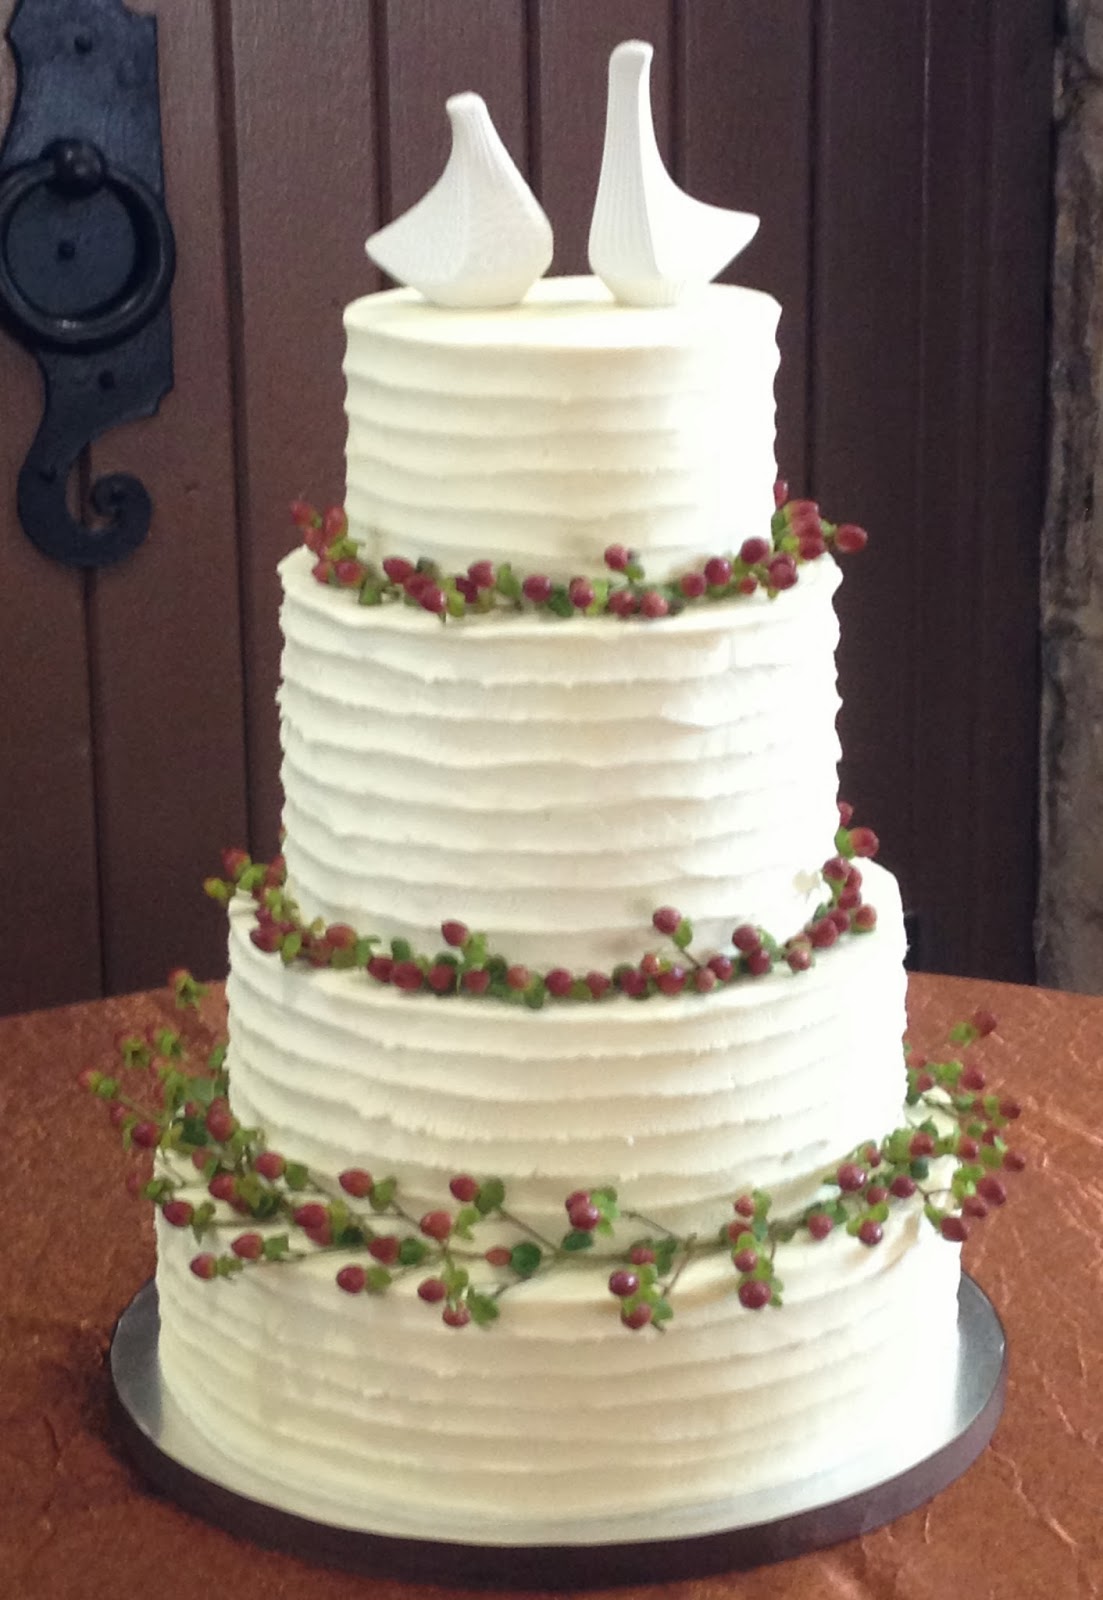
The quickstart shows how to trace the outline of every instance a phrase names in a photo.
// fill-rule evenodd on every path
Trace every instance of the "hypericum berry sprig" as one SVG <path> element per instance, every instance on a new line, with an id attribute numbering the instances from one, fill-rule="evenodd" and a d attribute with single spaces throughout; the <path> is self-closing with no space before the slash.
<path id="1" fill-rule="evenodd" d="M 783 965 L 798 974 L 814 964 L 815 952 L 831 948 L 843 934 L 864 934 L 876 927 L 876 909 L 861 898 L 861 874 L 852 857 L 874 855 L 878 841 L 870 829 L 842 829 L 835 840 L 840 853 L 823 864 L 826 899 L 806 925 L 782 942 L 762 928 L 741 922 L 732 930 L 732 951 L 699 956 L 692 949 L 693 925 L 673 907 L 661 907 L 653 913 L 652 927 L 674 943 L 674 957 L 647 950 L 635 963 L 620 963 L 610 972 L 577 972 L 562 964 L 540 972 L 490 950 L 486 936 L 453 919 L 441 923 L 442 950 L 433 956 L 416 951 L 406 939 L 393 938 L 385 950 L 380 935 L 365 935 L 346 924 L 305 923 L 284 886 L 285 871 L 282 857 L 268 865 L 253 862 L 243 850 L 223 851 L 224 878 L 208 878 L 203 887 L 211 897 L 226 905 L 239 890 L 250 894 L 255 902 L 255 924 L 249 938 L 262 952 L 279 955 L 282 961 L 338 970 L 359 968 L 375 981 L 409 994 L 424 992 L 437 996 L 487 997 L 539 1009 L 550 1001 L 594 1002 L 621 996 L 641 1001 L 655 995 L 705 994 L 745 978 L 758 979 Z"/>
<path id="2" fill-rule="evenodd" d="M 508 1209 L 502 1179 L 458 1174 L 449 1183 L 451 1204 L 420 1213 L 403 1203 L 395 1177 L 376 1178 L 361 1166 L 344 1169 L 332 1189 L 305 1166 L 268 1147 L 262 1130 L 243 1126 L 231 1110 L 224 1044 L 215 1045 L 197 1069 L 189 1066 L 189 1040 L 171 1027 L 119 1037 L 117 1071 L 83 1070 L 78 1082 L 104 1103 L 126 1149 L 160 1163 L 156 1173 L 130 1186 L 159 1207 L 166 1224 L 191 1230 L 200 1245 L 230 1232 L 228 1249 L 203 1249 L 190 1262 L 197 1279 L 230 1279 L 255 1266 L 287 1266 L 316 1257 L 340 1256 L 335 1286 L 350 1296 L 383 1294 L 403 1277 L 418 1273 L 417 1296 L 454 1328 L 491 1325 L 511 1287 L 555 1270 L 595 1268 L 603 1276 L 625 1328 L 662 1330 L 674 1315 L 675 1289 L 691 1263 L 723 1252 L 736 1272 L 733 1291 L 748 1312 L 783 1303 L 777 1255 L 795 1237 L 819 1242 L 839 1228 L 870 1250 L 881 1243 L 895 1206 L 921 1203 L 927 1219 L 947 1241 L 962 1242 L 974 1224 L 1007 1199 L 1005 1179 L 1025 1166 L 1023 1155 L 1007 1147 L 1002 1134 L 1020 1115 L 1019 1103 L 989 1087 L 981 1070 L 964 1056 L 997 1026 L 991 1014 L 980 1010 L 950 1033 L 953 1057 L 935 1061 L 908 1053 L 907 1102 L 929 1114 L 858 1146 L 823 1175 L 824 1197 L 787 1216 L 775 1216 L 770 1195 L 757 1189 L 733 1199 L 733 1215 L 713 1236 L 679 1235 L 653 1219 L 620 1207 L 616 1190 L 607 1185 L 575 1189 L 564 1200 L 568 1227 L 557 1240 Z M 173 983 L 181 1007 L 191 1005 L 197 986 L 182 972 Z M 623 1245 L 619 1235 L 625 1223 L 642 1224 L 649 1234 Z M 477 1234 L 492 1223 L 495 1242 L 485 1246 Z M 198 1202 L 187 1193 L 199 1182 L 208 1192 Z"/>
<path id="3" fill-rule="evenodd" d="M 435 561 L 390 555 L 377 565 L 365 559 L 361 545 L 349 536 L 347 515 L 338 506 L 321 513 L 304 501 L 293 502 L 291 516 L 317 560 L 312 570 L 317 583 L 356 592 L 360 605 L 403 603 L 426 610 L 444 621 L 504 608 L 563 617 L 606 615 L 653 620 L 676 614 L 695 602 L 746 597 L 760 590 L 772 599 L 798 582 L 800 567 L 832 550 L 844 555 L 864 549 L 868 535 L 854 524 L 835 525 L 823 519 L 814 501 L 789 499 L 787 486 L 779 482 L 768 536 L 745 538 L 737 552 L 713 555 L 688 572 L 663 582 L 648 582 L 637 553 L 618 543 L 607 547 L 603 560 L 614 579 L 575 576 L 564 584 L 541 572 L 520 574 L 509 564 L 477 558 L 463 572 L 447 573 Z"/>

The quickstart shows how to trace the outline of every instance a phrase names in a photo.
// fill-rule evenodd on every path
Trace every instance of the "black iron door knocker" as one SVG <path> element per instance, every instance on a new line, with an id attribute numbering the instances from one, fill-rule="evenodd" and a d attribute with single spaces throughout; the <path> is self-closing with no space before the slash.
<path id="1" fill-rule="evenodd" d="M 10 332 L 36 354 L 45 383 L 44 415 L 17 482 L 18 513 L 25 532 L 43 554 L 71 566 L 94 567 L 116 561 L 137 547 L 148 533 L 153 508 L 140 479 L 122 472 L 99 478 L 91 489 L 91 505 L 103 522 L 89 525 L 73 518 L 67 507 L 67 479 L 85 445 L 117 425 L 152 414 L 173 383 L 169 294 L 175 263 L 174 237 L 163 200 L 155 17 L 134 15 L 118 0 L 20 0 L 7 32 L 19 72 L 16 104 L 0 155 L 0 317 Z"/>

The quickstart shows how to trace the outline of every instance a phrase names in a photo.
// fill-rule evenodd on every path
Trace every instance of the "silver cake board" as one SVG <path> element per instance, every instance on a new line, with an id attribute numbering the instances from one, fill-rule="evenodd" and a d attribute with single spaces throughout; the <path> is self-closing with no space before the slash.
<path id="1" fill-rule="evenodd" d="M 1006 1337 L 994 1308 L 974 1281 L 964 1275 L 959 1289 L 958 1360 L 924 1373 L 924 1416 L 943 1419 L 923 1432 L 909 1426 L 838 1469 L 778 1490 L 762 1490 L 679 1513 L 680 1527 L 664 1516 L 662 1537 L 654 1537 L 655 1516 L 607 1518 L 595 1523 L 549 1524 L 537 1540 L 520 1544 L 488 1529 L 477 1539 L 459 1525 L 432 1538 L 405 1533 L 393 1514 L 370 1527 L 335 1525 L 289 1489 L 281 1505 L 253 1497 L 254 1483 L 199 1435 L 162 1385 L 158 1356 L 159 1317 L 156 1287 L 150 1281 L 139 1292 L 116 1324 L 109 1357 L 115 1419 L 124 1448 L 147 1481 L 189 1512 L 244 1539 L 320 1564 L 380 1577 L 461 1587 L 573 1589 L 676 1581 L 758 1566 L 807 1553 L 871 1531 L 923 1504 L 968 1469 L 990 1440 L 1003 1408 L 1007 1368 Z"/>

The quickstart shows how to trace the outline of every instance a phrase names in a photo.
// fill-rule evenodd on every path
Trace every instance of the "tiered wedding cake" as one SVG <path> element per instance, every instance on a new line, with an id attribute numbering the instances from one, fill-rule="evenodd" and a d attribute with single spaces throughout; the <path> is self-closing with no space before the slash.
<path id="1" fill-rule="evenodd" d="M 876 1147 L 904 1118 L 902 912 L 892 876 L 846 856 L 863 841 L 838 825 L 833 530 L 808 505 L 773 501 L 777 303 L 745 288 L 703 285 L 670 304 L 620 304 L 595 277 L 541 280 L 518 306 L 448 308 L 408 288 L 366 297 L 347 309 L 348 530 L 334 517 L 284 563 L 282 723 L 287 886 L 254 871 L 231 909 L 230 1113 L 268 1142 L 249 1191 L 292 1173 L 304 1198 L 289 1247 L 287 1211 L 241 1227 L 224 1271 L 169 1217 L 159 1225 L 160 1356 L 167 1391 L 261 1498 L 298 1489 L 315 1514 L 373 1529 L 508 1542 L 570 1536 L 643 1515 L 649 1531 L 721 1525 L 730 1495 L 807 1478 L 864 1449 L 899 1402 L 911 1371 L 954 1351 L 958 1252 L 924 1222 L 909 1146 Z M 224 1172 L 217 1204 L 231 1219 L 235 1181 Z M 237 1272 L 271 1241 L 271 1261 Z"/>

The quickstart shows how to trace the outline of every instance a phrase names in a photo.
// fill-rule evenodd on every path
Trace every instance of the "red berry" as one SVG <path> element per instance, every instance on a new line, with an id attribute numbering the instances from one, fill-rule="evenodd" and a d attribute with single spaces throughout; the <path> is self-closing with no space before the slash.
<path id="1" fill-rule="evenodd" d="M 792 556 L 785 554 L 778 554 L 767 565 L 768 582 L 771 588 L 782 591 L 794 586 L 798 580 L 797 568 Z"/>
<path id="2" fill-rule="evenodd" d="M 328 584 L 334 570 L 332 562 L 324 558 L 319 560 L 312 566 L 312 576 L 318 583 Z"/>
<path id="3" fill-rule="evenodd" d="M 732 569 L 730 560 L 724 557 L 717 556 L 710 559 L 705 565 L 704 574 L 708 584 L 715 587 L 724 587 L 731 581 Z"/>
<path id="4" fill-rule="evenodd" d="M 766 1306 L 772 1297 L 772 1289 L 767 1281 L 759 1279 L 749 1279 L 740 1285 L 738 1292 L 738 1297 L 742 1305 L 748 1310 L 759 1310 Z"/>
<path id="5" fill-rule="evenodd" d="M 511 1265 L 512 1253 L 508 1246 L 494 1246 L 485 1251 L 485 1258 L 488 1263 L 497 1267 L 505 1267 Z"/>
<path id="6" fill-rule="evenodd" d="M 328 1220 L 321 1228 L 304 1230 L 308 1239 L 316 1246 L 320 1248 L 327 1248 L 333 1243 L 332 1228 Z"/>
<path id="7" fill-rule="evenodd" d="M 971 1065 L 966 1067 L 960 1079 L 960 1087 L 967 1090 L 976 1092 L 984 1089 L 986 1082 L 986 1076 L 977 1066 Z"/>
<path id="8" fill-rule="evenodd" d="M 732 1257 L 733 1263 L 738 1271 L 742 1273 L 752 1272 L 758 1263 L 758 1253 L 750 1247 L 746 1247 L 735 1252 Z"/>
<path id="9" fill-rule="evenodd" d="M 862 904 L 855 910 L 852 920 L 852 925 L 855 930 L 861 932 L 871 931 L 875 927 L 877 920 L 876 908 L 868 904 Z"/>
<path id="10" fill-rule="evenodd" d="M 735 970 L 734 962 L 729 957 L 717 954 L 708 959 L 707 965 L 720 982 L 728 982 L 732 977 Z"/>
<path id="11" fill-rule="evenodd" d="M 389 1267 L 397 1263 L 400 1251 L 400 1241 L 396 1235 L 379 1235 L 369 1240 L 368 1249 L 373 1258 L 384 1266 Z"/>
<path id="12" fill-rule="evenodd" d="M 308 1232 L 315 1231 L 320 1231 L 328 1225 L 329 1221 L 327 1210 L 322 1204 L 311 1202 L 298 1207 L 293 1211 L 293 1219 L 296 1225 Z"/>
<path id="13" fill-rule="evenodd" d="M 263 1255 L 264 1243 L 262 1236 L 256 1232 L 247 1232 L 235 1238 L 231 1244 L 231 1249 L 235 1255 L 244 1260 L 255 1261 Z"/>
<path id="14" fill-rule="evenodd" d="M 635 1265 L 647 1265 L 656 1263 L 656 1253 L 650 1246 L 642 1245 L 636 1245 L 629 1251 L 629 1259 Z"/>
<path id="15" fill-rule="evenodd" d="M 449 1187 L 454 1198 L 464 1204 L 469 1204 L 475 1200 L 479 1192 L 479 1183 L 470 1175 L 462 1174 L 454 1177 L 451 1181 Z"/>
<path id="16" fill-rule="evenodd" d="M 675 934 L 682 920 L 681 913 L 673 907 L 660 907 L 653 913 L 652 922 L 656 930 L 667 936 L 671 936 Z"/>
<path id="17" fill-rule="evenodd" d="M 464 988 L 474 995 L 481 995 L 485 993 L 490 984 L 490 973 L 484 968 L 472 968 L 463 974 L 462 980 Z"/>
<path id="18" fill-rule="evenodd" d="M 742 1195 L 733 1202 L 733 1208 L 737 1215 L 750 1219 L 755 1217 L 755 1201 L 751 1195 Z"/>
<path id="19" fill-rule="evenodd" d="M 624 618 L 634 615 L 638 608 L 639 603 L 633 591 L 627 588 L 614 589 L 609 596 L 607 604 L 608 611 L 617 616 Z"/>
<path id="20" fill-rule="evenodd" d="M 640 998 L 648 992 L 648 979 L 645 973 L 638 969 L 629 967 L 618 974 L 618 984 L 622 992 L 630 998 Z"/>
<path id="21" fill-rule="evenodd" d="M 622 1310 L 621 1315 L 621 1320 L 624 1325 L 633 1331 L 637 1331 L 649 1325 L 652 1320 L 653 1313 L 652 1308 L 647 1302 L 641 1301 L 631 1308 Z"/>
<path id="22" fill-rule="evenodd" d="M 438 1241 L 446 1240 L 452 1231 L 452 1219 L 450 1213 L 444 1210 L 436 1210 L 426 1214 L 420 1219 L 419 1228 L 425 1235 Z"/>
<path id="23" fill-rule="evenodd" d="M 221 853 L 221 864 L 225 878 L 236 881 L 240 876 L 251 864 L 251 859 L 248 852 L 240 848 L 226 848 Z"/>
<path id="24" fill-rule="evenodd" d="M 218 1142 L 224 1143 L 231 1139 L 239 1124 L 225 1103 L 216 1101 L 210 1106 L 205 1119 L 205 1125 L 212 1138 Z"/>
<path id="25" fill-rule="evenodd" d="M 747 574 L 739 579 L 737 587 L 739 593 L 743 595 L 749 595 L 754 593 L 758 587 L 758 579 L 752 574 Z"/>
<path id="26" fill-rule="evenodd" d="M 413 563 L 403 557 L 387 557 L 382 564 L 384 572 L 391 581 L 397 584 L 403 584 L 415 571 Z"/>
<path id="27" fill-rule="evenodd" d="M 366 1281 L 366 1274 L 364 1269 L 358 1265 L 350 1264 L 340 1269 L 336 1275 L 337 1284 L 344 1292 L 355 1295 L 363 1292 Z"/>
<path id="28" fill-rule="evenodd" d="M 789 493 L 789 487 L 788 482 L 779 478 L 774 484 L 773 489 L 773 495 L 775 508 L 779 509 L 785 504 L 788 499 Z"/>
<path id="29" fill-rule="evenodd" d="M 470 564 L 468 570 L 468 576 L 478 589 L 486 589 L 494 587 L 496 579 L 496 569 L 493 562 L 486 560 L 481 560 Z"/>
<path id="30" fill-rule="evenodd" d="M 935 1139 L 930 1133 L 920 1130 L 913 1135 L 909 1143 L 909 1154 L 913 1160 L 928 1157 L 935 1152 Z"/>
<path id="31" fill-rule="evenodd" d="M 131 1132 L 131 1142 L 140 1149 L 153 1149 L 160 1143 L 161 1130 L 158 1124 L 147 1121 L 136 1123 Z"/>
<path id="32" fill-rule="evenodd" d="M 439 994 L 449 993 L 455 988 L 457 980 L 456 970 L 450 963 L 442 962 L 433 965 L 426 975 L 426 982 L 433 991 Z"/>
<path id="33" fill-rule="evenodd" d="M 836 901 L 836 908 L 848 912 L 853 912 L 859 909 L 861 905 L 861 893 L 859 888 L 847 887 L 841 890 Z"/>
<path id="34" fill-rule="evenodd" d="M 382 955 L 376 955 L 371 958 L 367 964 L 367 971 L 375 980 L 385 983 L 391 982 L 395 965 L 393 958 Z"/>
<path id="35" fill-rule="evenodd" d="M 259 1175 L 270 1181 L 278 1180 L 283 1174 L 286 1168 L 285 1158 L 280 1154 L 273 1151 L 264 1151 L 257 1156 L 254 1164 L 256 1170 Z"/>
<path id="36" fill-rule="evenodd" d="M 890 1186 L 890 1194 L 899 1199 L 906 1199 L 915 1194 L 917 1185 L 910 1175 L 905 1173 L 900 1173 L 895 1176 Z"/>
<path id="37" fill-rule="evenodd" d="M 589 1191 L 579 1189 L 571 1193 L 564 1202 L 566 1210 L 569 1212 L 571 1208 L 575 1203 L 589 1201 Z"/>
<path id="38" fill-rule="evenodd" d="M 663 969 L 661 960 L 656 952 L 648 952 L 640 960 L 640 971 L 649 978 L 656 978 Z"/>
<path id="39" fill-rule="evenodd" d="M 976 1139 L 962 1135 L 957 1142 L 956 1153 L 960 1158 L 966 1161 L 974 1161 L 979 1154 L 980 1146 Z"/>
<path id="40" fill-rule="evenodd" d="M 553 997 L 562 998 L 569 996 L 573 983 L 572 975 L 567 969 L 555 968 L 545 974 L 544 982 L 547 990 Z"/>
<path id="41" fill-rule="evenodd" d="M 998 1109 L 1001 1117 L 1009 1121 L 1016 1120 L 1021 1114 L 1021 1104 L 1011 1097 L 1000 1100 Z"/>
<path id="42" fill-rule="evenodd" d="M 972 1024 L 980 1036 L 986 1036 L 995 1031 L 998 1025 L 996 1017 L 990 1010 L 978 1009 L 972 1016 Z"/>
<path id="43" fill-rule="evenodd" d="M 568 588 L 568 595 L 573 606 L 579 610 L 585 610 L 593 604 L 595 596 L 593 586 L 587 579 L 580 577 L 571 578 Z"/>
<path id="44" fill-rule="evenodd" d="M 454 579 L 455 589 L 462 597 L 467 604 L 475 604 L 478 599 L 478 586 L 468 577 L 458 573 Z"/>
<path id="45" fill-rule="evenodd" d="M 703 573 L 694 572 L 685 574 L 679 579 L 679 587 L 684 597 L 691 600 L 699 598 L 704 594 L 707 588 L 707 580 Z"/>
<path id="46" fill-rule="evenodd" d="M 355 1198 L 360 1199 L 367 1197 L 372 1193 L 374 1186 L 372 1175 L 364 1169 L 347 1169 L 339 1175 L 340 1186 L 349 1194 Z"/>
<path id="47" fill-rule="evenodd" d="M 848 932 L 851 925 L 851 918 L 848 912 L 837 906 L 827 913 L 827 917 L 833 922 L 837 930 L 841 934 Z"/>
<path id="48" fill-rule="evenodd" d="M 874 858 L 879 850 L 879 840 L 876 834 L 869 827 L 857 827 L 850 830 L 849 836 L 851 849 L 858 858 Z"/>
<path id="49" fill-rule="evenodd" d="M 609 1290 L 616 1297 L 623 1299 L 635 1294 L 639 1287 L 639 1278 L 637 1274 L 626 1269 L 617 1269 L 612 1272 L 608 1281 Z"/>
<path id="50" fill-rule="evenodd" d="M 799 544 L 799 553 L 802 560 L 809 561 L 817 559 L 825 553 L 827 546 L 821 533 L 809 533 L 800 537 Z"/>
<path id="51" fill-rule="evenodd" d="M 211 1179 L 208 1185 L 208 1191 L 214 1199 L 230 1202 L 235 1198 L 237 1191 L 236 1181 L 232 1173 L 225 1172 L 218 1172 Z"/>
<path id="52" fill-rule="evenodd" d="M 767 950 L 760 948 L 748 954 L 745 959 L 747 971 L 753 977 L 763 976 L 770 972 L 772 967 L 772 958 Z"/>
<path id="53" fill-rule="evenodd" d="M 527 967 L 518 964 L 508 968 L 505 976 L 505 980 L 509 988 L 520 991 L 527 989 L 531 981 L 531 973 Z"/>
<path id="54" fill-rule="evenodd" d="M 748 924 L 744 924 L 735 928 L 732 935 L 732 943 L 742 954 L 749 954 L 760 948 L 761 942 L 759 931 L 754 927 Z"/>
<path id="55" fill-rule="evenodd" d="M 1004 1154 L 1003 1165 L 1006 1170 L 1014 1172 L 1020 1172 L 1026 1167 L 1026 1158 L 1020 1151 L 1009 1150 Z"/>
<path id="56" fill-rule="evenodd" d="M 594 999 L 599 999 L 608 992 L 612 984 L 612 980 L 607 974 L 596 971 L 591 971 L 586 975 L 585 982 Z"/>
<path id="57" fill-rule="evenodd" d="M 871 1218 L 867 1218 L 861 1223 L 857 1236 L 860 1242 L 864 1245 L 871 1248 L 881 1242 L 883 1235 L 883 1229 L 881 1225 Z"/>
<path id="58" fill-rule="evenodd" d="M 837 1169 L 835 1181 L 843 1192 L 852 1193 L 861 1190 L 867 1181 L 868 1174 L 863 1167 L 853 1162 L 845 1162 Z"/>
<path id="59" fill-rule="evenodd" d="M 819 1241 L 825 1238 L 834 1228 L 834 1221 L 827 1213 L 817 1212 L 809 1216 L 806 1223 L 807 1228 L 813 1239 Z"/>
<path id="60" fill-rule="evenodd" d="M 419 589 L 417 596 L 418 603 L 429 612 L 440 615 L 446 609 L 447 601 L 444 591 L 437 585 L 431 582 Z"/>
<path id="61" fill-rule="evenodd" d="M 811 946 L 807 941 L 802 940 L 790 946 L 786 953 L 786 960 L 791 969 L 795 972 L 808 970 L 813 962 L 813 958 Z"/>
<path id="62" fill-rule="evenodd" d="M 585 1232 L 592 1232 L 597 1226 L 601 1220 L 601 1213 L 597 1206 L 587 1197 L 574 1199 L 568 1208 L 568 1217 L 573 1229 Z"/>
<path id="63" fill-rule="evenodd" d="M 918 1073 L 916 1079 L 916 1087 L 920 1093 L 925 1094 L 934 1087 L 935 1079 L 931 1073 L 924 1071 Z"/>
<path id="64" fill-rule="evenodd" d="M 693 979 L 694 988 L 700 993 L 710 992 L 715 986 L 717 982 L 716 974 L 708 966 L 694 970 Z"/>
<path id="65" fill-rule="evenodd" d="M 447 1306 L 442 1314 L 442 1320 L 448 1327 L 459 1328 L 465 1327 L 470 1321 L 470 1311 L 465 1304 L 461 1303 L 454 1306 Z"/>
<path id="66" fill-rule="evenodd" d="M 951 1242 L 963 1243 L 969 1236 L 969 1227 L 967 1223 L 961 1216 L 950 1214 L 942 1218 L 939 1225 L 942 1237 Z"/>
<path id="67" fill-rule="evenodd" d="M 866 1198 L 869 1205 L 874 1206 L 882 1204 L 888 1198 L 889 1190 L 884 1184 L 870 1184 L 866 1192 Z"/>
<path id="68" fill-rule="evenodd" d="M 405 992 L 414 992 L 422 987 L 423 979 L 423 973 L 415 961 L 402 961 L 394 964 L 390 981 Z"/>
<path id="69" fill-rule="evenodd" d="M 754 566 L 762 563 L 771 552 L 771 545 L 766 539 L 759 537 L 751 537 L 744 541 L 739 552 L 741 560 L 748 566 Z"/>
<path id="70" fill-rule="evenodd" d="M 362 583 L 366 574 L 366 568 L 359 560 L 352 558 L 343 558 L 335 563 L 334 572 L 340 585 L 349 587 L 358 586 Z"/>
<path id="71" fill-rule="evenodd" d="M 852 524 L 844 524 L 837 527 L 834 536 L 834 542 L 836 549 L 843 553 L 856 553 L 864 549 L 868 541 L 868 534 L 863 528 Z"/>
<path id="72" fill-rule="evenodd" d="M 844 800 L 840 799 L 836 802 L 839 815 L 840 826 L 844 828 L 848 828 L 853 816 L 853 808 L 851 804 Z"/>
<path id="73" fill-rule="evenodd" d="M 808 939 L 813 948 L 818 949 L 830 948 L 838 939 L 839 931 L 835 923 L 828 915 L 813 924 L 806 930 Z"/>
<path id="74" fill-rule="evenodd" d="M 444 940 L 449 946 L 461 948 L 469 937 L 469 931 L 466 925 L 458 921 L 447 921 L 441 924 L 441 932 Z"/>
<path id="75" fill-rule="evenodd" d="M 604 556 L 605 565 L 613 571 L 623 572 L 631 562 L 631 553 L 625 546 L 618 544 L 611 544 L 605 549 Z"/>
<path id="76" fill-rule="evenodd" d="M 977 1182 L 977 1193 L 991 1205 L 1001 1206 L 1006 1202 L 1007 1194 L 1005 1186 L 994 1174 L 987 1173 Z"/>
<path id="77" fill-rule="evenodd" d="M 212 1280 L 217 1274 L 217 1261 L 215 1255 L 208 1253 L 202 1253 L 193 1258 L 190 1264 L 190 1269 L 194 1275 L 203 1280 Z"/>
<path id="78" fill-rule="evenodd" d="M 175 1227 L 184 1227 L 189 1225 L 194 1214 L 194 1208 L 189 1202 L 182 1200 L 170 1200 L 162 1208 L 162 1214 L 167 1223 Z"/>
<path id="79" fill-rule="evenodd" d="M 297 499 L 290 503 L 289 512 L 293 523 L 300 528 L 308 528 L 314 526 L 317 515 L 314 507 L 305 501 Z"/>
<path id="80" fill-rule="evenodd" d="M 429 1304 L 438 1303 L 447 1297 L 447 1287 L 441 1279 L 436 1277 L 430 1277 L 420 1282 L 417 1289 L 418 1297 Z"/>
<path id="81" fill-rule="evenodd" d="M 669 611 L 669 602 L 658 590 L 646 590 L 640 598 L 639 607 L 641 614 L 650 619 L 656 619 L 667 615 Z"/>
<path id="82" fill-rule="evenodd" d="M 545 604 L 551 596 L 554 588 L 552 581 L 548 576 L 541 574 L 532 574 L 523 579 L 522 588 L 523 595 L 532 603 L 538 605 Z"/>
<path id="83" fill-rule="evenodd" d="M 968 1216 L 980 1220 L 988 1216 L 988 1206 L 979 1194 L 972 1194 L 964 1197 L 961 1203 L 962 1212 Z"/>

